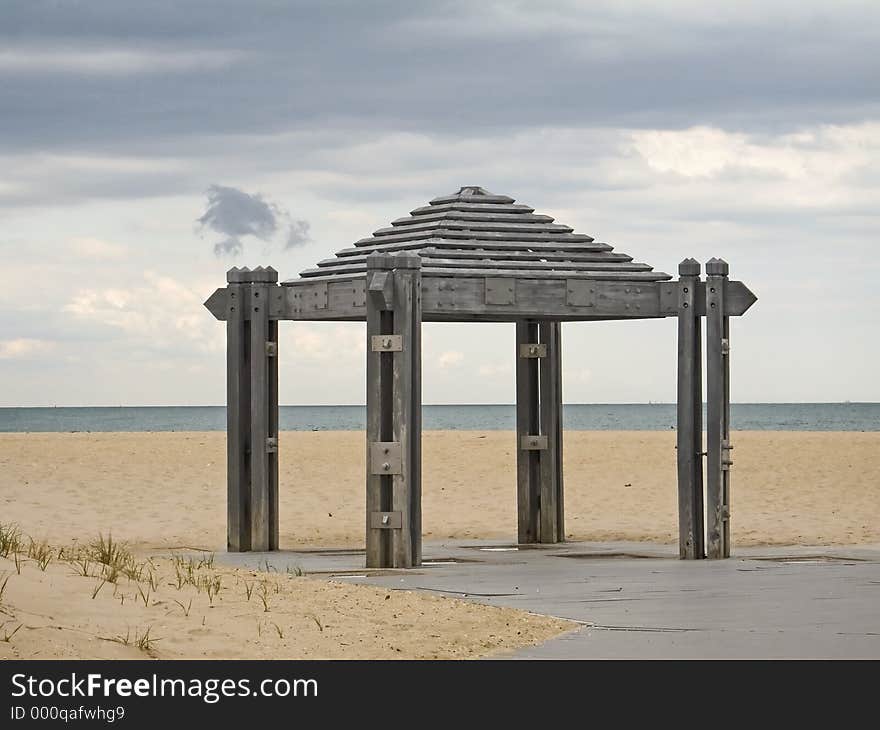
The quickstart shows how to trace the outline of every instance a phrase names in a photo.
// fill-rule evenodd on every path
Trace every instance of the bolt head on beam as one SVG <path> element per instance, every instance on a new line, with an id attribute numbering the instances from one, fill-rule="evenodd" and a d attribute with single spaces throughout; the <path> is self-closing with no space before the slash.
<path id="1" fill-rule="evenodd" d="M 706 271 L 707 275 L 716 276 L 727 276 L 729 272 L 729 264 L 722 259 L 716 258 L 711 258 L 706 264 Z"/>
<path id="2" fill-rule="evenodd" d="M 701 272 L 701 265 L 695 258 L 685 258 L 679 265 L 679 276 L 699 276 Z"/>

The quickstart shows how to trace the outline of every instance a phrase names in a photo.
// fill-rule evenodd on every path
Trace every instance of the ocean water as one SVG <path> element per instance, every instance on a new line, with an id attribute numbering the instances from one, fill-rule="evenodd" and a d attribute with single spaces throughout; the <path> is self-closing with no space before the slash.
<path id="1" fill-rule="evenodd" d="M 0 408 L 0 432 L 179 431 L 225 430 L 225 406 L 185 407 L 106 407 Z M 880 403 L 743 404 L 731 404 L 731 427 L 735 430 L 880 431 Z M 566 404 L 563 409 L 564 427 L 570 430 L 670 430 L 676 426 L 676 408 L 674 404 Z M 428 405 L 423 408 L 423 427 L 428 430 L 512 430 L 516 427 L 514 405 Z M 362 430 L 365 426 L 365 406 L 280 406 L 280 430 Z"/>

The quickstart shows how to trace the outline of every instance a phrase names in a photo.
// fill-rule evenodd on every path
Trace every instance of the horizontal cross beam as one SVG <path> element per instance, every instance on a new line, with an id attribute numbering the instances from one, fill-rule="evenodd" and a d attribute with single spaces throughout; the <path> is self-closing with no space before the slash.
<path id="1" fill-rule="evenodd" d="M 422 275 L 423 321 L 512 321 L 523 318 L 557 319 L 562 320 L 642 319 L 678 316 L 679 282 L 600 281 L 562 277 L 556 278 L 510 278 L 509 290 L 500 298 L 495 290 L 496 277 L 453 277 Z M 352 321 L 365 320 L 367 294 L 364 275 L 300 280 L 269 289 L 269 318 L 275 320 Z M 741 281 L 729 281 L 725 302 L 725 316 L 742 316 L 758 298 Z M 228 290 L 220 287 L 204 304 L 218 320 L 227 320 Z M 698 282 L 695 294 L 697 316 L 705 316 L 705 282 Z"/>

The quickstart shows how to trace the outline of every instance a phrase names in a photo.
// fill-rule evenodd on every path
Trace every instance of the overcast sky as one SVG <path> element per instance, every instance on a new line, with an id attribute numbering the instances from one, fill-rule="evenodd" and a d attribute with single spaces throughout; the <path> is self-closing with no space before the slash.
<path id="1" fill-rule="evenodd" d="M 521 2 L 201 0 L 1 0 L 0 20 L 0 405 L 222 404 L 225 399 L 225 328 L 201 306 L 232 265 L 274 265 L 286 279 L 434 197 L 471 184 L 513 197 L 666 272 L 675 273 L 681 258 L 722 256 L 760 299 L 732 328 L 733 401 L 880 401 L 880 250 L 880 3 L 869 2 Z M 564 324 L 564 397 L 567 402 L 667 402 L 675 399 L 675 321 Z M 513 325 L 430 325 L 424 327 L 424 402 L 513 402 Z M 362 324 L 284 323 L 281 342 L 281 403 L 364 403 L 364 337 Z"/>

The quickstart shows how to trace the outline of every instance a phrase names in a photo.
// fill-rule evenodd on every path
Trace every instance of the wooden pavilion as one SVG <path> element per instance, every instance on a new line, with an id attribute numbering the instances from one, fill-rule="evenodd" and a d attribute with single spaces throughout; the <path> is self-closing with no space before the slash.
<path id="1" fill-rule="evenodd" d="M 520 544 L 561 542 L 564 538 L 562 444 L 561 322 L 678 317 L 677 442 L 680 558 L 687 559 L 729 557 L 729 317 L 742 315 L 757 299 L 742 282 L 728 280 L 728 263 L 714 258 L 706 263 L 706 279 L 701 281 L 701 264 L 690 258 L 680 263 L 678 280 L 563 225 L 508 196 L 491 194 L 481 187 L 467 186 L 452 194 L 438 197 L 294 278 L 280 283 L 273 268 L 231 268 L 224 288 L 217 289 L 204 304 L 216 318 L 227 322 L 228 550 L 278 550 L 278 321 L 286 320 L 367 321 L 366 567 L 411 567 L 421 564 L 421 322 L 515 322 L 518 540 Z M 702 317 L 706 317 L 706 449 L 702 440 Z"/>

